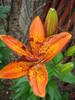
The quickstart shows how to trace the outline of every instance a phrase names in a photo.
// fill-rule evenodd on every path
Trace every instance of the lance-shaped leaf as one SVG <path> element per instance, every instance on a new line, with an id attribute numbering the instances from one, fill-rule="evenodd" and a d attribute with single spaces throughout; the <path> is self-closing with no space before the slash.
<path id="1" fill-rule="evenodd" d="M 70 73 L 68 72 L 72 71 L 73 67 L 73 63 L 71 62 L 67 62 L 69 63 L 63 64 L 63 66 L 61 66 L 61 72 L 65 74 Z"/>
<path id="2" fill-rule="evenodd" d="M 71 46 L 66 52 L 65 54 L 66 56 L 70 56 L 75 55 L 75 46 Z"/>
<path id="3" fill-rule="evenodd" d="M 48 80 L 48 76 L 46 68 L 44 64 L 38 64 L 36 65 L 29 70 L 29 74 L 28 75 L 30 84 L 33 90 L 36 95 L 41 97 L 45 96 L 45 90 Z"/>
<path id="4" fill-rule="evenodd" d="M 11 36 L 5 35 L 0 35 L 0 39 L 12 50 L 16 53 L 21 56 L 25 56 L 26 59 L 31 60 L 37 60 L 37 57 L 34 57 L 29 50 L 26 45 L 25 45 L 18 40 Z"/>
<path id="5" fill-rule="evenodd" d="M 26 75 L 27 75 L 28 70 L 31 65 L 31 63 L 23 61 L 16 61 L 12 62 L 4 67 L 1 71 L 0 69 L 0 78 L 11 79 L 22 77 Z"/>
<path id="6" fill-rule="evenodd" d="M 39 16 L 38 16 L 36 17 L 35 17 L 31 24 L 29 32 L 29 39 L 31 48 L 33 53 L 36 54 L 37 54 L 42 43 L 45 39 L 45 35 L 43 26 L 41 20 Z"/>
<path id="7" fill-rule="evenodd" d="M 54 58 L 63 48 L 70 40 L 72 36 L 70 33 L 66 32 L 61 32 L 63 33 L 57 34 L 47 38 L 43 44 L 39 51 L 39 58 L 40 56 L 43 62 L 47 62 Z"/>
<path id="8" fill-rule="evenodd" d="M 53 34 L 54 34 L 54 33 L 56 30 L 58 23 L 58 16 L 56 10 L 54 8 L 50 8 L 46 17 L 45 24 L 44 25 L 47 37 L 48 36 L 49 36 Z"/>

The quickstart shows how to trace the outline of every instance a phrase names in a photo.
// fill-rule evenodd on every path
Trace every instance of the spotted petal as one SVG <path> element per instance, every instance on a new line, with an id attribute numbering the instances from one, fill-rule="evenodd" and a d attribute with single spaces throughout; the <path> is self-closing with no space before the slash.
<path id="1" fill-rule="evenodd" d="M 47 62 L 53 59 L 63 48 L 70 40 L 72 36 L 70 33 L 66 32 L 62 32 L 62 33 L 54 35 L 46 39 L 44 43 L 43 44 L 43 45 L 40 50 L 39 52 L 39 56 L 41 60 L 42 58 L 42 62 Z"/>
<path id="2" fill-rule="evenodd" d="M 27 75 L 27 73 L 29 69 L 29 68 L 31 65 L 31 63 L 22 61 L 16 61 L 12 62 L 4 67 L 1 71 L 0 69 L 0 78 L 4 79 L 2 78 L 7 79 L 12 79 L 22 77 L 26 75 Z"/>
<path id="3" fill-rule="evenodd" d="M 48 76 L 46 68 L 44 64 L 38 64 L 36 65 L 30 69 L 28 75 L 29 81 L 33 91 L 35 94 L 36 95 L 42 97 L 46 96 L 45 95 L 45 90 L 48 80 Z"/>
<path id="4" fill-rule="evenodd" d="M 37 54 L 40 47 L 42 43 L 45 39 L 45 35 L 43 26 L 41 20 L 39 16 L 37 16 L 32 22 L 30 27 L 29 34 L 29 39 L 31 48 L 33 53 L 36 54 Z"/>
<path id="5" fill-rule="evenodd" d="M 7 35 L 0 35 L 0 39 L 12 50 L 16 53 L 21 56 L 25 56 L 26 59 L 31 60 L 37 60 L 37 57 L 34 57 L 29 50 L 26 45 L 25 45 L 18 40 L 11 36 Z"/>

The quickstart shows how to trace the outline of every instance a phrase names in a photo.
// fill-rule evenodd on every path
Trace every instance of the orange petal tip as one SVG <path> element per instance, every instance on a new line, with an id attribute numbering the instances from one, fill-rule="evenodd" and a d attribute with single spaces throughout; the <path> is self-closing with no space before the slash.
<path id="1" fill-rule="evenodd" d="M 47 38 L 43 44 L 44 45 L 40 48 L 39 55 L 40 53 L 39 57 L 43 57 L 44 60 L 43 63 L 44 61 L 47 62 L 53 59 L 65 46 L 70 40 L 72 37 L 72 35 L 70 33 L 66 32 L 62 32 L 59 34 L 57 34 Z"/>
<path id="2" fill-rule="evenodd" d="M 36 55 L 38 55 L 39 48 L 40 48 L 42 44 L 45 39 L 45 34 L 43 25 L 41 20 L 39 16 L 35 17 L 32 21 L 31 26 L 30 24 L 29 34 L 29 38 L 30 46 L 32 50 L 32 52 Z"/>
<path id="3" fill-rule="evenodd" d="M 40 97 L 44 97 L 45 95 L 45 91 L 48 80 L 48 74 L 46 68 L 47 67 L 43 64 L 38 64 L 34 66 L 29 70 L 28 76 L 30 84 L 35 95 Z"/>

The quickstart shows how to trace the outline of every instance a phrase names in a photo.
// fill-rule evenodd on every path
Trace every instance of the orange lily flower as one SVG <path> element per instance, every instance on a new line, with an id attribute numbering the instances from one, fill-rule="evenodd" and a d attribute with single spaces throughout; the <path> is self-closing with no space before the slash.
<path id="1" fill-rule="evenodd" d="M 46 39 L 45 34 L 42 23 L 39 17 L 37 16 L 32 22 L 31 26 L 30 27 L 29 35 L 30 49 L 25 45 L 13 37 L 12 36 L 4 35 L 0 35 L 0 39 L 11 49 L 17 54 L 22 57 L 20 58 L 22 59 L 20 59 L 16 61 L 12 62 L 4 67 L 4 68 L 0 70 L 0 78 L 11 79 L 13 79 L 25 76 L 26 75 L 28 76 L 29 82 L 35 95 L 42 97 L 46 96 L 45 95 L 45 90 L 48 80 L 48 74 L 46 68 L 45 63 L 51 60 L 62 50 L 64 46 L 68 43 L 72 36 L 67 32 L 63 32 L 59 34 L 54 35 L 47 38 Z"/>

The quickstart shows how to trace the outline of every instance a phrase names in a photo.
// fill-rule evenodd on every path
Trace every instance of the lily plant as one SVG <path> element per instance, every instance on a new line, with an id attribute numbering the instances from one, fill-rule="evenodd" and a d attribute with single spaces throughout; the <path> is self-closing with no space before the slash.
<path id="1" fill-rule="evenodd" d="M 49 33 L 50 30 L 50 34 L 51 33 L 49 25 L 48 26 L 49 19 L 48 17 L 46 18 L 45 27 L 43 25 L 41 20 L 39 16 L 36 16 L 33 20 L 30 27 L 29 32 L 29 40 L 30 46 L 29 48 L 18 40 L 11 36 L 4 34 L 0 35 L 0 39 L 12 50 L 18 55 L 20 56 L 20 59 L 17 60 L 12 62 L 4 67 L 0 71 L 0 78 L 3 79 L 14 79 L 19 78 L 25 76 L 27 76 L 31 87 L 32 87 L 32 89 L 36 96 L 44 97 L 45 96 L 45 92 L 48 81 L 48 74 L 47 72 L 45 63 L 48 62 L 54 58 L 64 47 L 70 40 L 72 36 L 71 34 L 67 32 L 63 32 L 53 35 L 50 36 Z M 48 37 L 47 34 L 47 30 L 49 30 L 48 33 Z"/>

